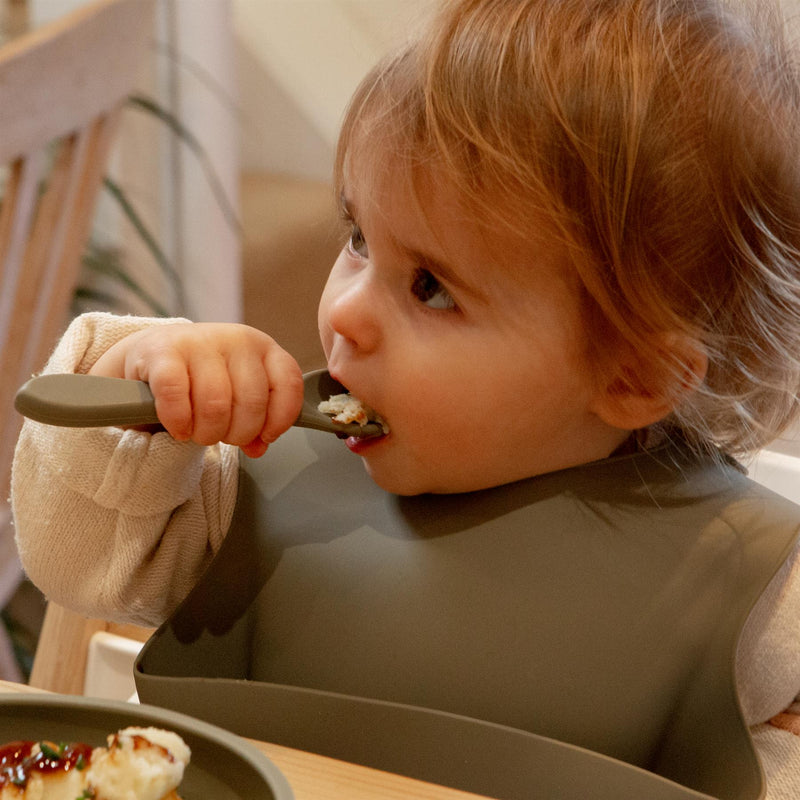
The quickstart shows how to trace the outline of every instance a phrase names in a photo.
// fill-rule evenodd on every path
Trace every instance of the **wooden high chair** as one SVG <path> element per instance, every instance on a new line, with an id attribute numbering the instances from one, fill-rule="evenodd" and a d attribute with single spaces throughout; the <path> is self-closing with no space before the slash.
<path id="1" fill-rule="evenodd" d="M 12 456 L 22 419 L 13 411 L 13 398 L 18 387 L 41 367 L 66 322 L 112 140 L 124 102 L 137 83 L 140 62 L 151 34 L 154 0 L 97 0 L 35 31 L 19 37 L 0 48 L 0 306 L 0 474 L 0 503 L 8 496 Z M 38 657 L 34 675 L 38 686 L 65 691 L 75 677 L 62 670 L 44 680 L 43 662 Z M 11 536 L 7 528 L 0 535 Z"/>
<path id="2" fill-rule="evenodd" d="M 143 643 L 152 632 L 149 628 L 112 623 L 98 619 L 87 619 L 74 612 L 50 601 L 47 607 L 44 623 L 39 639 L 29 683 L 33 687 L 66 694 L 85 695 L 87 667 L 90 645 L 96 634 L 111 633 L 135 643 Z M 132 684 L 132 668 L 133 656 L 130 660 Z M 121 696 L 110 699 L 128 699 Z"/>
<path id="3" fill-rule="evenodd" d="M 140 61 L 151 33 L 153 0 L 98 0 L 46 26 L 11 41 L 0 50 L 0 162 L 3 166 L 0 189 L 0 373 L 3 377 L 0 387 L 0 489 L 6 498 L 11 462 L 21 420 L 13 411 L 14 391 L 41 366 L 66 322 L 111 143 L 123 103 L 136 84 Z"/>

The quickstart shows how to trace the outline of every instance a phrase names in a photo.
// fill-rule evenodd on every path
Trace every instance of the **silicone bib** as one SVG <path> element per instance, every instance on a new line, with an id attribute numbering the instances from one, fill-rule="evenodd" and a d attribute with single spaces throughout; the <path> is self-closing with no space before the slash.
<path id="1" fill-rule="evenodd" d="M 225 544 L 201 582 L 144 649 L 137 666 L 140 699 L 190 713 L 239 733 L 501 798 L 721 798 L 755 800 L 762 792 L 762 776 L 733 686 L 735 645 L 748 613 L 792 547 L 800 519 L 800 509 L 748 480 L 735 465 L 692 457 L 679 445 L 606 460 L 478 493 L 400 498 L 383 492 L 368 479 L 359 460 L 330 435 L 292 429 L 259 461 L 242 460 L 236 516 Z"/>

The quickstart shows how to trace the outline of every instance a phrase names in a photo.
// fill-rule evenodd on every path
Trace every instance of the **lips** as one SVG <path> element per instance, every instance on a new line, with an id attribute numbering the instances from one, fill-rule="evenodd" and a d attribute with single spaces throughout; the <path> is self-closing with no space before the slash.
<path id="1" fill-rule="evenodd" d="M 357 455 L 363 455 L 365 452 L 386 440 L 388 433 L 380 436 L 363 437 L 351 436 L 346 438 L 345 443 L 350 451 Z"/>

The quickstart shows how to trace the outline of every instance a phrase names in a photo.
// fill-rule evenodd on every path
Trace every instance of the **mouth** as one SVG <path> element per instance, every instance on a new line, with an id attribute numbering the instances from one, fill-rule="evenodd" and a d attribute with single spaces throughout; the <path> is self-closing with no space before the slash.
<path id="1" fill-rule="evenodd" d="M 344 437 L 347 448 L 356 455 L 363 455 L 372 448 L 386 440 L 389 434 L 380 434 L 382 435 L 362 436 L 350 436 Z"/>
<path id="2" fill-rule="evenodd" d="M 333 380 L 340 386 L 341 392 L 330 396 L 328 400 L 320 403 L 318 407 L 320 411 L 331 416 L 334 422 L 350 425 L 351 431 L 347 433 L 337 433 L 338 438 L 347 439 L 350 449 L 361 449 L 364 443 L 369 443 L 384 439 L 391 431 L 385 418 L 370 405 L 362 400 L 354 393 L 337 377 L 332 375 Z M 363 435 L 352 435 L 352 428 L 354 424 L 364 427 L 365 431 Z"/>

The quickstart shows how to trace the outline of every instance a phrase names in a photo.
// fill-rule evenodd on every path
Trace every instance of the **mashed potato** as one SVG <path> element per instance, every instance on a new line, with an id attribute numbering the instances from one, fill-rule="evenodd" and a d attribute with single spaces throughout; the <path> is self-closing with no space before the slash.
<path id="1" fill-rule="evenodd" d="M 372 423 L 380 424 L 384 434 L 389 433 L 389 427 L 379 414 L 370 408 L 362 404 L 362 402 L 352 395 L 344 393 L 331 396 L 328 400 L 319 403 L 318 410 L 331 416 L 334 421 L 344 423 L 356 423 L 362 426 Z"/>
<path id="2" fill-rule="evenodd" d="M 93 748 L 83 744 L 58 745 L 47 742 L 12 742 L 0 748 L 0 800 L 181 800 L 176 792 L 190 759 L 190 750 L 177 734 L 162 729 L 130 727 L 108 737 L 108 746 Z"/>

